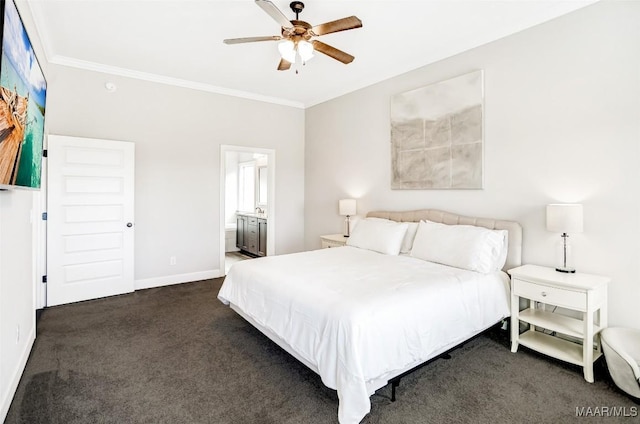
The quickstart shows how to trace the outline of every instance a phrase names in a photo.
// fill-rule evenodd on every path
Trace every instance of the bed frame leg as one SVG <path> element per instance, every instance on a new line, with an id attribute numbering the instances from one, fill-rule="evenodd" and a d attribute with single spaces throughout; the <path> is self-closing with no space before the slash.
<path id="1" fill-rule="evenodd" d="M 399 385 L 400 381 L 400 379 L 396 379 L 391 381 L 392 394 L 391 395 L 391 402 L 395 402 L 396 400 L 396 389 Z"/>
<path id="2" fill-rule="evenodd" d="M 404 373 L 397 376 L 389 381 L 391 385 L 391 402 L 396 402 L 396 389 L 399 385 L 402 377 L 411 373 L 432 361 L 427 361 Z M 437 358 L 444 359 L 451 359 L 450 350 L 438 356 Z"/>

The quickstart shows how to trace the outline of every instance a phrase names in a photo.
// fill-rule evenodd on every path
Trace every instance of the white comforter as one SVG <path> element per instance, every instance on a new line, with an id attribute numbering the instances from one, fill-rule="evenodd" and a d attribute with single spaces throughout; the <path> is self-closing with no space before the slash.
<path id="1" fill-rule="evenodd" d="M 316 368 L 326 386 L 337 390 L 339 398 L 338 418 L 341 424 L 358 423 L 370 410 L 370 383 L 381 378 L 425 361 L 490 326 L 509 315 L 508 277 L 503 272 L 487 275 L 436 264 L 405 256 L 390 256 L 348 246 L 244 261 L 233 265 L 217 296 L 225 304 L 232 303 L 246 315 L 284 340 L 292 350 Z"/>

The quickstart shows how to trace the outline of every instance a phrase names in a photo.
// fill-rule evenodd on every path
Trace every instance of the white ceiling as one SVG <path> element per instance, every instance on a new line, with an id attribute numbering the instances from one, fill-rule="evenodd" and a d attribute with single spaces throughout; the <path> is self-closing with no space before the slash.
<path id="1" fill-rule="evenodd" d="M 495 40 L 591 4 L 595 0 L 422 0 L 305 0 L 305 9 L 299 18 L 314 25 L 352 15 L 359 17 L 363 23 L 362 28 L 321 36 L 320 40 L 355 56 L 354 62 L 346 65 L 319 53 L 296 73 L 276 70 L 279 59 L 276 41 L 234 45 L 223 44 L 222 39 L 252 36 L 279 35 L 280 28 L 276 22 L 251 0 L 32 0 L 27 3 L 49 62 L 225 94 L 229 94 L 299 107 L 308 107 Z M 296 18 L 289 6 L 290 0 L 271 0 L 290 19 Z"/>

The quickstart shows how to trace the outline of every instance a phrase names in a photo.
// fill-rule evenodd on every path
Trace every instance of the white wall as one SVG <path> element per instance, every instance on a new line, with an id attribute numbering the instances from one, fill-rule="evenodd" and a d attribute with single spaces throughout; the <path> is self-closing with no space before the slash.
<path id="1" fill-rule="evenodd" d="M 12 190 L 8 191 L 0 191 L 0 421 L 4 420 L 31 349 L 35 336 L 34 282 L 32 270 L 33 266 L 31 214 L 33 193 L 29 191 Z"/>
<path id="2" fill-rule="evenodd" d="M 305 247 L 320 247 L 319 235 L 341 232 L 343 218 L 337 215 L 337 200 L 348 197 L 358 198 L 358 214 L 377 209 L 407 210 L 421 208 L 439 208 L 463 214 L 518 220 L 524 227 L 523 261 L 554 266 L 554 245 L 559 236 L 545 231 L 545 205 L 554 202 L 580 202 L 584 204 L 585 232 L 571 236 L 575 250 L 577 270 L 613 277 L 609 288 L 610 324 L 640 327 L 640 145 L 640 2 L 604 1 L 539 26 L 306 110 L 305 221 Z M 470 191 L 439 190 L 390 191 L 389 99 L 392 95 L 453 77 L 477 69 L 485 69 L 485 189 Z"/>
<path id="3" fill-rule="evenodd" d="M 50 133 L 77 136 L 132 141 L 136 144 L 135 259 L 135 276 L 138 287 L 179 280 L 219 271 L 220 221 L 220 144 L 275 149 L 277 157 L 276 182 L 276 253 L 285 253 L 303 250 L 304 112 L 299 109 L 147 82 L 50 65 L 50 85 L 47 116 Z M 119 87 L 114 94 L 103 89 L 105 81 L 113 81 Z M 168 259 L 176 256 L 176 265 L 171 266 Z"/>
<path id="4" fill-rule="evenodd" d="M 30 217 L 36 218 L 42 208 L 40 192 L 18 190 L 0 191 L 0 421 L 3 421 L 9 408 L 35 339 L 36 330 L 35 315 L 36 285 L 40 275 L 36 278 L 34 270 L 37 259 L 33 252 L 39 248 L 34 245 L 34 235 Z M 34 27 L 29 14 L 24 12 L 23 2 L 16 2 L 39 59 L 43 57 L 39 39 L 32 29 Z M 46 77 L 46 64 L 42 65 Z M 45 121 L 45 133 L 47 124 Z"/>

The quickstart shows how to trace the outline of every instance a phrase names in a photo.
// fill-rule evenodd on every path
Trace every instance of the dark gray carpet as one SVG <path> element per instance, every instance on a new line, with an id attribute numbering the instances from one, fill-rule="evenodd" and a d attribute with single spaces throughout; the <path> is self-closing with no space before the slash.
<path id="1" fill-rule="evenodd" d="M 39 322 L 37 339 L 5 423 L 235 423 L 241 424 L 256 423 L 337 423 L 337 394 L 322 385 L 320 378 L 266 338 L 216 298 L 222 279 L 217 279 L 136 292 L 132 294 L 46 309 Z M 450 360 L 439 359 L 402 380 L 395 403 L 390 402 L 390 387 L 383 388 L 372 397 L 372 410 L 363 423 L 558 423 L 576 420 L 576 408 L 624 407 L 629 415 L 639 407 L 614 387 L 603 365 L 596 367 L 596 384 L 584 382 L 580 369 L 551 360 L 526 350 L 511 354 L 503 331 L 494 330 L 472 340 L 453 352 Z M 601 417 L 591 418 L 589 422 L 638 422 L 638 416 L 617 418 Z"/>

